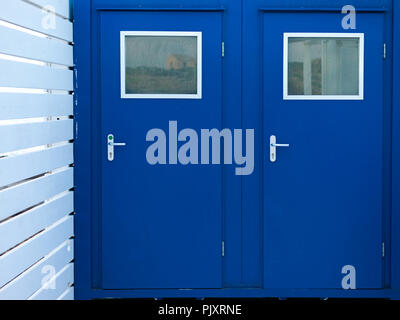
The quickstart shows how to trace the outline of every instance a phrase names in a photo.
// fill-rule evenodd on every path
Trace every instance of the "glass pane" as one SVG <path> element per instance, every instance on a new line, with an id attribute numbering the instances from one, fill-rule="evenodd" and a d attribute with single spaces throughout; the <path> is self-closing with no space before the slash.
<path id="1" fill-rule="evenodd" d="M 360 43 L 359 38 L 304 38 L 290 37 L 288 40 L 288 95 L 359 95 L 359 47 Z"/>
<path id="2" fill-rule="evenodd" d="M 126 75 L 126 94 L 197 94 L 197 36 L 127 36 L 125 45 L 126 49 L 125 51 L 126 57 L 125 61 Z"/>

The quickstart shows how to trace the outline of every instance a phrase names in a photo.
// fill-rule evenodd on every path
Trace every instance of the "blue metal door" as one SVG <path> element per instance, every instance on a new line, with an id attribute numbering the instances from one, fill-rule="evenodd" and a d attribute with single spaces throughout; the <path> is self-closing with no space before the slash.
<path id="1" fill-rule="evenodd" d="M 138 11 L 103 11 L 99 16 L 100 60 L 97 67 L 101 76 L 101 98 L 97 111 L 101 116 L 101 137 L 100 146 L 101 169 L 99 173 L 101 181 L 99 219 L 99 271 L 101 275 L 101 287 L 107 289 L 170 288 L 220 288 L 222 284 L 221 247 L 222 214 L 221 210 L 222 196 L 221 167 L 176 164 L 176 153 L 177 135 L 181 129 L 188 128 L 198 131 L 202 128 L 220 128 L 222 119 L 221 52 L 222 18 L 220 12 Z M 165 133 L 167 144 L 166 164 L 162 160 L 156 165 L 147 159 L 146 150 L 156 139 L 149 133 L 153 128 Z M 115 145 L 113 157 L 109 155 L 108 138 L 127 145 Z"/>
<path id="2" fill-rule="evenodd" d="M 263 18 L 263 79 L 262 94 L 263 100 L 264 176 L 263 204 L 264 220 L 264 288 L 342 288 L 342 281 L 350 269 L 354 270 L 357 288 L 381 288 L 383 276 L 382 260 L 383 250 L 382 236 L 383 142 L 383 14 L 365 12 L 357 14 L 357 30 L 343 30 L 341 22 L 343 15 L 337 12 L 309 12 L 299 13 L 264 13 Z"/>

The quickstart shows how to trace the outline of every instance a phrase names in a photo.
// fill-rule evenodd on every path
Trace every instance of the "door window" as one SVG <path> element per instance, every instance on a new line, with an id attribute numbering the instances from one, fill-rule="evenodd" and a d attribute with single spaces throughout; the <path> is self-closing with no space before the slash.
<path id="1" fill-rule="evenodd" d="M 201 32 L 161 32 L 132 31 L 128 32 L 121 32 L 121 98 L 201 98 L 201 74 L 202 70 L 201 43 Z"/>
<path id="2" fill-rule="evenodd" d="M 284 33 L 284 99 L 307 100 L 307 99 L 320 100 L 348 100 L 352 99 L 363 100 L 363 63 L 364 47 L 363 34 L 318 33 Z"/>

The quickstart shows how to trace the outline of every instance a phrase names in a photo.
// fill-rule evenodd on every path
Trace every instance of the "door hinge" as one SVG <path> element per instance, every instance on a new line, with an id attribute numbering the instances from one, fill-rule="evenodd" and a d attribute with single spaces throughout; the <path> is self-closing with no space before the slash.
<path id="1" fill-rule="evenodd" d="M 223 240 L 221 246 L 222 253 L 222 257 L 224 257 L 225 251 L 225 245 Z"/>
<path id="2" fill-rule="evenodd" d="M 387 53 L 386 47 L 386 43 L 384 43 L 383 46 L 383 59 L 386 59 Z"/>
<path id="3" fill-rule="evenodd" d="M 385 242 L 382 242 L 382 258 L 386 257 L 385 256 Z"/>
<path id="4" fill-rule="evenodd" d="M 223 41 L 221 44 L 221 54 L 223 58 L 225 54 L 225 46 Z"/>

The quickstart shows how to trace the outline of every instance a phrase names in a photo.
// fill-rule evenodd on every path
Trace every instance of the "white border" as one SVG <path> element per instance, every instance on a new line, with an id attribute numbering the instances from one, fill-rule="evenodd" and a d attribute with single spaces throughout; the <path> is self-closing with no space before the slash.
<path id="1" fill-rule="evenodd" d="M 364 33 L 284 33 L 284 37 L 283 62 L 283 99 L 286 100 L 364 100 Z M 288 39 L 291 37 L 309 37 L 314 38 L 320 37 L 351 38 L 359 38 L 360 42 L 359 51 L 359 95 L 288 95 Z"/>
<path id="2" fill-rule="evenodd" d="M 201 99 L 202 97 L 202 32 L 185 32 L 163 31 L 120 31 L 120 52 L 121 59 L 120 63 L 121 67 L 121 98 L 124 99 Z M 125 57 L 125 40 L 126 36 L 180 36 L 184 37 L 193 36 L 197 37 L 197 94 L 126 94 L 126 83 L 125 64 L 126 66 Z"/>

